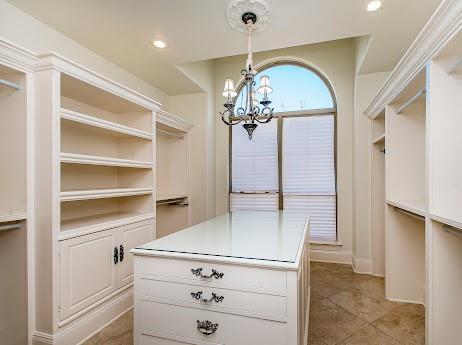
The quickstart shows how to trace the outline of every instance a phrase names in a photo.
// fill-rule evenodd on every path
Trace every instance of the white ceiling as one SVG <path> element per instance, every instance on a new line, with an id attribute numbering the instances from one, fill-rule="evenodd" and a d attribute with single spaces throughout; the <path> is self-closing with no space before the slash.
<path id="1" fill-rule="evenodd" d="M 225 18 L 225 10 L 228 0 L 13 0 L 7 0 L 12 4 L 120 66 L 170 94 L 198 92 L 200 88 L 174 67 L 178 64 L 242 54 L 246 51 L 246 38 L 244 34 L 231 30 Z M 372 40 L 361 68 L 361 73 L 388 71 L 394 66 L 438 5 L 441 0 L 384 0 L 383 8 L 373 14 L 365 11 L 367 0 L 268 0 L 274 19 L 265 32 L 255 34 L 254 51 L 261 51 L 308 44 L 351 37 L 371 35 Z M 149 43 L 152 38 L 161 38 L 167 41 L 169 48 L 162 50 L 156 49 Z"/>

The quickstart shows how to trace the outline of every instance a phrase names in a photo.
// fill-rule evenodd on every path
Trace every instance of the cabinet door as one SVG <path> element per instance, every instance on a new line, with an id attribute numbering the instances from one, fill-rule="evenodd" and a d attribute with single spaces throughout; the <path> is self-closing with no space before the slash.
<path id="1" fill-rule="evenodd" d="M 118 287 L 120 288 L 133 281 L 133 254 L 130 253 L 130 250 L 137 246 L 147 243 L 152 239 L 151 235 L 153 232 L 153 221 L 147 221 L 123 226 L 117 229 L 118 233 L 119 251 L 124 254 L 120 256 L 118 266 Z"/>
<path id="2" fill-rule="evenodd" d="M 60 242 L 60 251 L 61 255 L 60 266 L 60 301 L 61 305 L 60 320 L 64 319 L 75 313 L 80 311 L 99 301 L 117 289 L 117 276 L 116 265 L 114 262 L 114 249 L 117 245 L 117 232 L 114 230 L 107 230 L 96 233 L 74 238 Z"/>

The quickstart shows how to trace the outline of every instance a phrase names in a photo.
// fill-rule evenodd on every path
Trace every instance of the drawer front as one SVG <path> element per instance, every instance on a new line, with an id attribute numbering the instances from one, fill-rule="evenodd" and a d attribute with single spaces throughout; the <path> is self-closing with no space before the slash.
<path id="1" fill-rule="evenodd" d="M 184 342 L 180 342 L 173 340 L 163 339 L 158 337 L 147 335 L 142 335 L 140 339 L 140 345 L 188 345 L 188 344 Z"/>
<path id="2" fill-rule="evenodd" d="M 228 288 L 243 291 L 265 292 L 267 293 L 286 296 L 286 272 L 283 271 L 249 267 L 239 267 L 231 265 L 219 264 L 208 262 L 188 260 L 167 259 L 155 257 L 137 257 L 137 270 L 138 274 L 146 274 L 162 280 L 172 281 L 195 284 L 202 286 L 206 286 Z"/>
<path id="3" fill-rule="evenodd" d="M 236 314 L 280 321 L 286 321 L 286 297 L 225 289 L 216 288 L 154 280 L 147 278 L 141 278 L 139 291 L 142 299 L 150 298 L 168 303 L 180 304 L 184 306 L 220 311 Z"/>
<path id="4" fill-rule="evenodd" d="M 183 340 L 187 342 L 190 340 L 201 341 L 226 345 L 254 345 L 258 344 L 273 345 L 282 345 L 286 344 L 286 324 L 280 322 L 264 320 L 199 309 L 147 301 L 142 301 L 140 313 L 141 333 L 178 340 Z M 205 322 L 208 321 L 213 325 L 217 325 L 215 331 L 212 326 L 207 329 Z M 203 322 L 201 331 L 198 328 L 198 321 Z M 212 333 L 207 335 L 203 333 Z"/>

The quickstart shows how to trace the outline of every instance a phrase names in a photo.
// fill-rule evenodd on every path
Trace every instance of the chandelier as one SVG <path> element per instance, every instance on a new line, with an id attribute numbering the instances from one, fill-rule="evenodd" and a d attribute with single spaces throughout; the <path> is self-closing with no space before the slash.
<path id="1" fill-rule="evenodd" d="M 257 89 L 255 78 L 256 72 L 253 67 L 252 42 L 252 34 L 255 30 L 255 26 L 257 22 L 257 15 L 253 12 L 246 12 L 242 14 L 241 19 L 245 26 L 248 34 L 248 55 L 245 67 L 241 72 L 244 77 L 242 88 L 242 94 L 243 100 L 242 105 L 236 108 L 237 93 L 232 79 L 226 79 L 223 92 L 223 96 L 227 99 L 224 104 L 225 110 L 220 113 L 223 122 L 230 126 L 236 125 L 242 122 L 244 128 L 247 132 L 250 140 L 252 139 L 253 133 L 259 124 L 268 123 L 273 117 L 273 108 L 270 107 L 271 102 L 267 96 L 272 93 L 273 89 L 271 88 L 269 76 L 265 75 L 260 77 L 260 84 Z M 259 102 L 257 98 L 257 92 L 263 96 L 262 100 Z"/>

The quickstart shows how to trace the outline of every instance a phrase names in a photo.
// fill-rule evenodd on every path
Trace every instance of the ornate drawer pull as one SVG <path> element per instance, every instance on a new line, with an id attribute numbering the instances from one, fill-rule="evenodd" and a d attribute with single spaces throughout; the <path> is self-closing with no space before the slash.
<path id="1" fill-rule="evenodd" d="M 215 323 L 215 324 L 207 320 L 205 321 L 201 321 L 197 320 L 197 328 L 202 334 L 209 335 L 215 333 L 218 328 L 218 323 Z"/>
<path id="2" fill-rule="evenodd" d="M 199 291 L 195 293 L 191 291 L 191 295 L 193 299 L 198 300 L 204 303 L 208 303 L 212 302 L 219 303 L 223 301 L 224 300 L 224 296 L 218 296 L 214 293 L 212 293 L 212 297 L 208 299 L 202 298 L 202 291 Z"/>
<path id="3" fill-rule="evenodd" d="M 223 278 L 224 274 L 225 273 L 220 273 L 214 269 L 212 269 L 212 273 L 209 275 L 204 275 L 202 274 L 203 268 L 198 268 L 196 269 L 191 269 L 192 274 L 199 277 L 203 278 L 208 279 L 212 278 L 219 279 Z"/>

